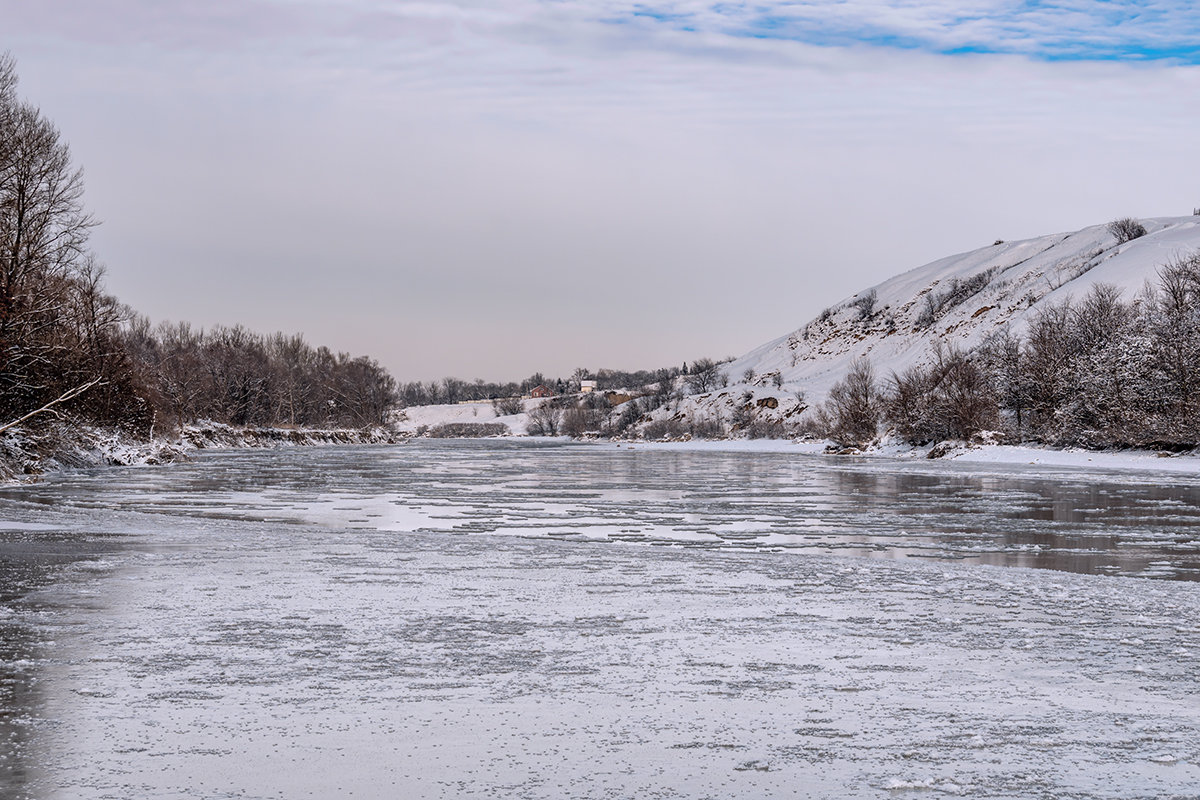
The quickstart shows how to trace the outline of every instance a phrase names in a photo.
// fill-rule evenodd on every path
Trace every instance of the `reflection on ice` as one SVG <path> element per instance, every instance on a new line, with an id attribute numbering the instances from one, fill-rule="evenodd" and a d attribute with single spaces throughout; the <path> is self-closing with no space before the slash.
<path id="1" fill-rule="evenodd" d="M 485 533 L 712 548 L 801 550 L 901 558 L 919 557 L 1080 572 L 1194 580 L 1200 577 L 1200 488 L 1193 481 L 1160 486 L 1116 473 L 1043 470 L 1033 475 L 1012 467 L 829 459 L 774 453 L 715 453 L 594 446 L 436 440 L 389 448 L 333 448 L 206 454 L 193 464 L 77 475 L 40 487 L 7 491 L 9 495 L 86 508 L 123 508 L 219 518 L 303 522 L 330 526 L 406 532 Z"/>

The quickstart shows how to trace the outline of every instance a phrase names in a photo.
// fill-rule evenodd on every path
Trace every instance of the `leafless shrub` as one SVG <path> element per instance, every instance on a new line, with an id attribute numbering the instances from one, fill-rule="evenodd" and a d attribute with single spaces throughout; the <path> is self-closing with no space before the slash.
<path id="1" fill-rule="evenodd" d="M 604 415 L 600 409 L 588 408 L 583 405 L 567 409 L 562 415 L 561 432 L 566 435 L 577 438 L 589 433 L 599 433 Z"/>
<path id="2" fill-rule="evenodd" d="M 805 439 L 820 439 L 828 437 L 829 427 L 829 420 L 823 409 L 817 408 L 802 415 L 799 422 L 795 424 L 793 434 L 797 437 Z"/>
<path id="3" fill-rule="evenodd" d="M 759 414 L 744 430 L 748 439 L 778 439 L 789 438 L 783 421 L 776 418 L 769 418 Z"/>
<path id="4" fill-rule="evenodd" d="M 643 430 L 643 437 L 648 440 L 668 440 L 678 438 L 689 432 L 680 420 L 673 418 L 662 420 L 657 420 L 647 424 Z"/>
<path id="5" fill-rule="evenodd" d="M 528 434 L 534 436 L 555 436 L 559 434 L 563 414 L 562 409 L 554 407 L 551 403 L 547 402 L 529 412 L 529 421 L 526 428 Z"/>
<path id="6" fill-rule="evenodd" d="M 1146 228 L 1137 220 L 1130 217 L 1115 220 L 1109 223 L 1107 227 L 1108 232 L 1116 238 L 1118 244 L 1122 244 L 1144 236 L 1147 232 Z"/>
<path id="7" fill-rule="evenodd" d="M 521 398 L 513 396 L 493 399 L 492 403 L 496 416 L 509 416 L 522 413 L 523 409 L 523 404 Z"/>
<path id="8" fill-rule="evenodd" d="M 981 366 L 978 358 L 957 349 L 937 346 L 932 363 L 927 367 L 914 366 L 902 373 L 892 375 L 891 388 L 884 398 L 884 411 L 887 421 L 895 426 L 897 433 L 909 443 L 920 444 L 947 439 L 968 439 L 979 431 L 995 429 L 998 418 L 998 406 L 992 378 Z"/>
<path id="9" fill-rule="evenodd" d="M 851 305 L 855 306 L 860 312 L 860 319 L 869 319 L 875 312 L 877 300 L 877 294 L 876 290 L 872 288 L 864 292 L 852 301 Z"/>
<path id="10" fill-rule="evenodd" d="M 709 417 L 702 417 L 698 419 L 689 420 L 688 431 L 693 438 L 704 439 L 718 439 L 726 437 L 726 431 L 724 425 L 717 419 Z"/>

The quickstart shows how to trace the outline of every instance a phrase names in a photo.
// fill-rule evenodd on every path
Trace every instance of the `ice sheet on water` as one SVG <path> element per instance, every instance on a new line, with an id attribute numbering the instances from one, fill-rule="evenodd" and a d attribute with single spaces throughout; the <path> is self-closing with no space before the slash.
<path id="1" fill-rule="evenodd" d="M 64 477 L 55 484 L 0 493 L 84 508 L 128 508 L 168 514 L 298 522 L 398 532 L 492 533 L 594 541 L 784 552 L 795 550 L 897 558 L 928 558 L 1200 581 L 1200 486 L 1128 481 L 1104 472 L 1082 481 L 1077 473 L 1022 474 L 1004 466 L 833 461 L 784 454 L 614 448 L 561 444 L 534 446 L 526 442 L 429 442 L 388 448 L 206 453 L 195 463 Z"/>
<path id="2" fill-rule="evenodd" d="M 364 796 L 590 798 L 618 796 L 793 797 L 799 785 L 817 797 L 873 798 L 912 792 L 938 796 L 1111 798 L 1189 792 L 1199 781 L 1196 632 L 1180 621 L 1200 618 L 1200 602 L 1189 584 L 850 558 L 639 548 L 490 536 L 445 536 L 170 517 L 143 526 L 143 514 L 57 511 L 60 522 L 75 514 L 93 529 L 126 532 L 108 570 L 70 570 L 58 585 L 38 592 L 32 671 L 43 700 L 27 728 L 39 747 L 20 753 L 48 778 L 24 796 L 66 789 L 77 798 L 170 795 L 184 785 L 192 796 Z"/>
<path id="3" fill-rule="evenodd" d="M 799 785 L 815 797 L 875 798 L 905 792 L 986 797 L 1185 795 L 1200 783 L 1200 712 L 1194 690 L 1200 673 L 1200 600 L 1188 584 L 897 558 L 900 523 L 862 498 L 888 484 L 877 474 L 806 475 L 807 465 L 730 462 L 712 470 L 687 453 L 608 460 L 575 487 L 549 447 L 480 462 L 480 451 L 448 447 L 422 461 L 347 461 L 347 478 L 330 481 L 339 461 L 329 453 L 251 455 L 248 464 L 220 457 L 155 472 L 31 488 L 7 507 L 13 519 L 50 524 L 89 555 L 10 609 L 26 639 L 3 674 L 29 691 L 20 734 L 38 745 L 8 751 L 43 782 L 22 784 L 14 797 L 199 796 L 372 796 L 581 798 L 618 796 L 793 797 Z M 895 486 L 885 505 L 913 531 L 945 505 L 954 524 L 979 516 L 1024 536 L 1034 525 L 948 502 L 968 479 L 956 473 Z M 810 527 L 788 532 L 788 519 L 817 517 L 858 537 L 854 553 L 888 545 L 892 558 L 868 560 L 796 546 L 776 555 L 716 533 L 749 534 L 760 519 L 802 542 Z M 1058 520 L 1046 487 L 1021 488 L 1053 523 L 1089 534 L 1091 523 Z M 320 510 L 324 527 L 254 520 L 291 517 L 305 507 Z M 926 535 L 925 552 L 955 553 L 958 545 Z M 390 530 L 385 508 L 401 508 L 407 529 Z M 641 537 L 642 548 L 611 545 L 619 536 Z M 708 540 L 685 549 L 680 533 Z M 972 484 L 964 502 L 977 504 L 979 486 Z"/>

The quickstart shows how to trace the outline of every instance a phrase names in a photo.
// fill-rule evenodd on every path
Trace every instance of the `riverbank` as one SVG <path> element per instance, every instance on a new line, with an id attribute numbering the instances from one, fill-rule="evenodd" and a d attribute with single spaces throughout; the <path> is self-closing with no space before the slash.
<path id="1" fill-rule="evenodd" d="M 36 480 L 39 476 L 63 470 L 107 466 L 155 465 L 185 459 L 191 451 L 210 449 L 263 448 L 304 446 L 366 444 L 392 444 L 406 437 L 388 428 L 329 429 L 242 427 L 207 421 L 185 426 L 173 436 L 146 438 L 133 435 L 118 428 L 91 425 L 72 420 L 64 420 L 25 428 L 15 428 L 0 437 L 0 481 Z"/>
<path id="2" fill-rule="evenodd" d="M 635 441 L 602 443 L 616 447 L 640 447 L 698 451 L 762 453 L 792 453 L 846 458 L 891 459 L 907 461 L 921 460 L 1018 466 L 1031 465 L 1050 467 L 1147 471 L 1200 474 L 1200 453 L 1193 451 L 1179 453 L 1145 450 L 1088 450 L 1077 448 L 1056 448 L 1028 445 L 974 444 L 963 442 L 953 442 L 922 446 L 888 443 L 859 450 L 844 450 L 836 454 L 830 452 L 830 443 L 823 440 L 761 440 L 698 440 L 671 442 Z"/>
<path id="3" fill-rule="evenodd" d="M 957 441 L 914 446 L 885 436 L 881 443 L 862 449 L 841 450 L 841 456 L 909 460 L 932 459 L 951 462 L 1060 468 L 1151 471 L 1200 475 L 1200 451 L 1174 452 L 1147 450 L 1089 450 L 1081 448 L 1059 448 L 1030 444 L 1013 445 Z M 566 437 L 527 437 L 528 413 L 500 416 L 489 402 L 403 408 L 394 424 L 402 435 L 418 437 L 443 426 L 483 424 L 503 425 L 513 438 L 548 441 L 575 441 L 601 447 L 641 447 L 668 450 L 825 455 L 836 449 L 829 440 L 771 439 L 695 439 L 676 441 L 661 441 L 634 439 L 570 439 Z"/>

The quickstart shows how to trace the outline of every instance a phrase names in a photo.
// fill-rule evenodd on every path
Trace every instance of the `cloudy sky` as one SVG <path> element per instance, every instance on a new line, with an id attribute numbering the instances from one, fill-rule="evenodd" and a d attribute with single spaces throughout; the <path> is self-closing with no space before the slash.
<path id="1" fill-rule="evenodd" d="M 1070 230 L 1122 216 L 1184 216 L 1199 204 L 1200 14 L 1186 1 L 846 0 L 822 2 L 675 0 L 195 0 L 0 0 L 0 46 L 17 58 L 22 92 L 57 122 L 86 173 L 89 205 L 104 222 L 93 236 L 113 292 L 151 318 L 304 332 L 312 342 L 379 358 L 401 380 L 457 377 L 499 379 L 587 367 L 652 368 L 698 357 L 736 355 L 799 326 L 829 304 L 900 271 L 993 241 Z"/>

